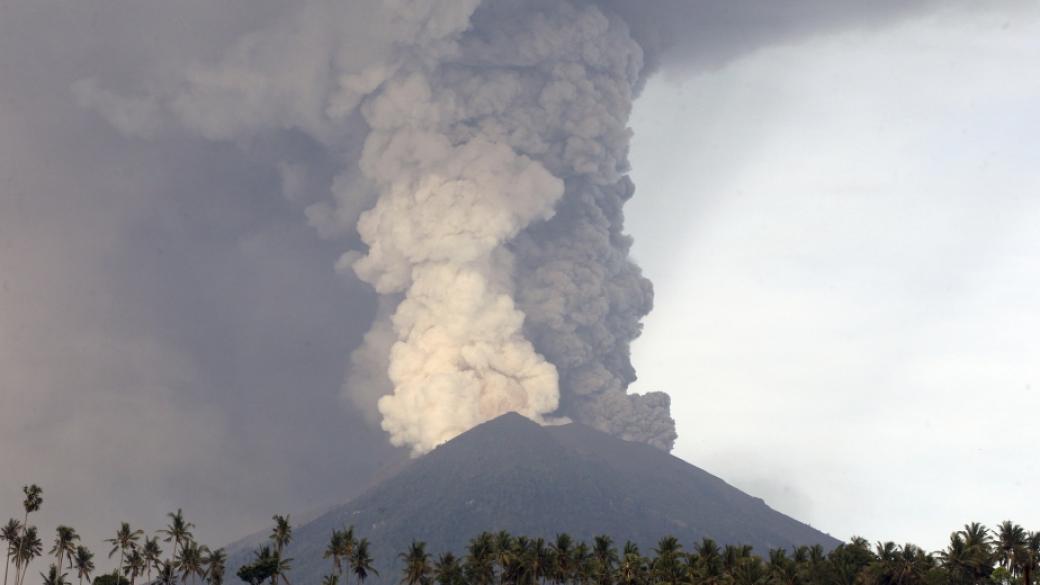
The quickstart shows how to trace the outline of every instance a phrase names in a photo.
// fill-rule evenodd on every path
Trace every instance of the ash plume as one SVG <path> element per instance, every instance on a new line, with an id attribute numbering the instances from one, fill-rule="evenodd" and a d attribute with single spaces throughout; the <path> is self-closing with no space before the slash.
<path id="1" fill-rule="evenodd" d="M 348 391 L 376 382 L 385 371 L 393 391 L 377 401 L 383 424 L 394 442 L 422 452 L 503 411 L 515 410 L 537 420 L 563 415 L 630 439 L 670 449 L 675 436 L 666 395 L 628 396 L 625 389 L 636 378 L 627 351 L 652 303 L 652 287 L 627 256 L 631 240 L 623 234 L 622 204 L 633 192 L 627 177 L 628 119 L 644 56 L 623 22 L 592 5 L 548 3 L 533 11 L 529 3 L 497 2 L 477 9 L 468 28 L 446 41 L 443 37 L 380 68 L 389 75 L 362 101 L 361 112 L 370 128 L 359 168 L 380 191 L 375 207 L 361 214 L 357 229 L 368 248 L 367 255 L 345 255 L 344 262 L 382 295 L 403 295 L 395 310 L 375 322 L 374 331 L 394 331 L 388 354 L 384 336 L 372 335 L 357 352 Z M 375 373 L 362 366 L 360 354 L 387 354 Z"/>
<path id="2" fill-rule="evenodd" d="M 356 235 L 362 245 L 343 254 L 335 268 L 368 283 L 381 298 L 371 330 L 351 357 L 343 393 L 382 425 L 392 443 L 422 453 L 484 421 L 513 410 L 539 422 L 572 419 L 628 439 L 670 450 L 676 437 L 667 394 L 628 395 L 627 388 L 636 378 L 628 351 L 652 305 L 652 286 L 629 257 L 631 240 L 623 231 L 623 206 L 635 190 L 628 177 L 629 113 L 643 77 L 645 55 L 624 20 L 600 4 L 580 1 L 458 0 L 365 1 L 362 8 L 315 0 L 269 29 L 247 34 L 215 65 L 197 67 L 162 97 L 115 96 L 88 79 L 75 86 L 80 102 L 119 122 L 129 135 L 151 135 L 163 129 L 182 128 L 216 140 L 246 140 L 262 132 L 289 129 L 305 134 L 341 159 L 343 166 L 331 186 L 332 200 L 309 205 L 306 216 L 324 238 Z M 299 185 L 306 171 L 290 160 L 278 166 L 286 186 Z M 299 199 L 296 186 L 286 196 Z"/>

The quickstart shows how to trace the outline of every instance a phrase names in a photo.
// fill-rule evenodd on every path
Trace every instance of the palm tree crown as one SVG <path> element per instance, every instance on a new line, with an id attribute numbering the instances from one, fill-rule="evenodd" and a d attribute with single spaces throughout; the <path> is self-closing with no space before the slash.
<path id="1" fill-rule="evenodd" d="M 149 538 L 145 537 L 141 552 L 144 563 L 147 580 L 151 582 L 151 572 L 153 569 L 157 571 L 162 567 L 162 549 L 158 541 L 158 536 Z"/>
<path id="2" fill-rule="evenodd" d="M 180 574 L 182 580 L 186 577 L 191 576 L 194 584 L 196 576 L 204 576 L 205 565 L 204 560 L 207 556 L 209 551 L 205 546 L 201 546 L 191 540 L 182 543 L 179 553 L 174 562 L 174 567 Z"/>
<path id="3" fill-rule="evenodd" d="M 458 559 L 450 552 L 441 555 L 436 562 L 434 568 L 434 577 L 438 585 L 462 585 L 464 582 L 464 576 L 463 571 Z"/>
<path id="4" fill-rule="evenodd" d="M 180 508 L 174 513 L 167 513 L 170 522 L 165 529 L 159 530 L 159 533 L 165 535 L 164 542 L 171 542 L 175 545 L 171 551 L 171 558 L 176 556 L 182 542 L 189 540 L 194 536 L 191 531 L 195 526 L 191 523 L 186 521 Z"/>
<path id="5" fill-rule="evenodd" d="M 408 551 L 400 554 L 400 558 L 404 563 L 404 573 L 401 583 L 405 585 L 426 585 L 428 582 L 428 578 L 432 570 L 430 563 L 430 555 L 425 551 L 426 544 L 423 542 L 413 541 Z"/>
<path id="6" fill-rule="evenodd" d="M 32 539 L 28 534 L 29 530 L 28 519 L 29 514 L 38 511 L 42 505 L 42 488 L 35 484 L 23 487 L 23 492 L 25 497 L 23 501 L 24 517 L 22 524 L 22 537 L 19 542 L 15 555 L 16 569 L 16 584 L 21 585 L 24 581 L 25 575 L 27 571 L 29 562 L 41 553 L 27 554 L 23 549 L 32 544 L 33 538 L 37 539 L 34 530 Z"/>
<path id="7" fill-rule="evenodd" d="M 280 555 L 286 545 L 291 541 L 292 535 L 292 528 L 289 520 L 289 516 L 274 515 L 272 519 L 275 521 L 275 526 L 270 536 L 271 541 L 275 544 L 275 549 Z"/>
<path id="8" fill-rule="evenodd" d="M 80 537 L 73 528 L 63 525 L 59 525 L 56 530 L 56 536 L 52 547 L 49 553 L 56 556 L 57 560 L 56 573 L 61 573 L 64 558 L 68 558 L 71 564 L 76 547 L 76 544 Z"/>
<path id="9" fill-rule="evenodd" d="M 85 578 L 89 584 L 90 580 L 90 576 L 95 569 L 94 561 L 93 560 L 94 556 L 92 551 L 81 545 L 77 547 L 72 560 L 72 567 L 76 569 L 77 575 L 81 584 Z"/>
<path id="10" fill-rule="evenodd" d="M 132 529 L 128 522 L 122 522 L 114 538 L 106 539 L 106 542 L 113 545 L 108 555 L 110 559 L 116 552 L 120 552 L 122 556 L 130 549 L 135 546 L 138 541 L 143 534 L 143 531 Z M 122 557 L 120 563 L 122 565 Z"/>
<path id="11" fill-rule="evenodd" d="M 43 579 L 43 585 L 68 585 L 68 582 L 65 580 L 66 574 L 60 573 L 57 566 L 51 563 L 48 573 L 39 573 Z"/>
<path id="12" fill-rule="evenodd" d="M 353 573 L 357 577 L 359 584 L 363 584 L 365 580 L 371 574 L 379 575 L 373 566 L 373 560 L 369 552 L 369 541 L 363 537 L 356 546 L 350 562 Z"/>
<path id="13" fill-rule="evenodd" d="M 22 584 L 28 571 L 28 565 L 37 557 L 42 556 L 43 545 L 35 526 L 28 526 L 23 528 L 23 534 L 19 537 L 17 551 L 15 557 L 17 584 Z"/>
<path id="14" fill-rule="evenodd" d="M 226 568 L 227 555 L 223 548 L 214 550 L 208 554 L 205 559 L 205 577 L 210 585 L 222 585 Z"/>

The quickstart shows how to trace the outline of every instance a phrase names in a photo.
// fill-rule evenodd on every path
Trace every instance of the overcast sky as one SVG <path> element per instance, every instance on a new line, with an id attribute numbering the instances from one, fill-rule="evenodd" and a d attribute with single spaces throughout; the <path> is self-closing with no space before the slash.
<path id="1" fill-rule="evenodd" d="M 1016 15 L 944 12 L 878 30 L 833 34 L 756 52 L 714 71 L 654 80 L 636 106 L 633 164 L 638 193 L 627 209 L 637 258 L 655 284 L 656 305 L 634 350 L 640 390 L 669 389 L 680 431 L 675 453 L 731 481 L 790 514 L 844 539 L 856 533 L 875 539 L 910 540 L 933 549 L 943 547 L 948 532 L 971 520 L 991 524 L 1010 518 L 1031 527 L 1040 526 L 1040 465 L 1031 453 L 1040 436 L 1032 420 L 1040 407 L 1040 113 L 1040 24 L 1036 12 Z"/>
<path id="2" fill-rule="evenodd" d="M 932 2 L 797 0 L 788 10 L 770 2 L 660 0 L 657 13 L 620 0 L 601 0 L 623 11 L 646 42 L 675 41 L 672 51 L 647 50 L 650 63 L 661 68 L 636 104 L 632 160 L 637 192 L 627 211 L 636 257 L 655 284 L 656 306 L 635 349 L 636 389 L 669 391 L 680 436 L 674 453 L 838 537 L 860 534 L 940 547 L 948 532 L 970 519 L 993 523 L 1008 517 L 1040 530 L 1039 471 L 1029 451 L 1040 435 L 1028 421 L 1038 405 L 1040 305 L 1034 298 L 1040 266 L 1038 176 L 1040 18 L 1032 7 L 929 12 Z M 214 546 L 266 525 L 272 512 L 302 512 L 345 501 L 384 465 L 406 455 L 339 395 L 348 356 L 370 324 L 377 300 L 365 284 L 332 268 L 355 234 L 330 243 L 307 224 L 306 206 L 328 200 L 338 157 L 292 118 L 328 59 L 322 44 L 332 19 L 312 18 L 314 44 L 273 41 L 277 51 L 244 51 L 237 58 L 285 77 L 271 109 L 278 123 L 250 137 L 227 141 L 183 128 L 165 129 L 155 101 L 190 76 L 192 64 L 218 62 L 242 37 L 287 21 L 298 4 L 259 0 L 95 1 L 9 0 L 0 6 L 0 515 L 20 515 L 20 485 L 32 481 L 45 486 L 45 506 L 37 521 L 48 534 L 59 521 L 77 526 L 94 548 L 124 519 L 150 531 L 162 527 L 165 512 L 184 506 L 203 540 Z M 359 0 L 343 5 L 353 52 L 382 32 L 357 15 L 376 3 Z M 209 131 L 254 113 L 236 103 Z"/>

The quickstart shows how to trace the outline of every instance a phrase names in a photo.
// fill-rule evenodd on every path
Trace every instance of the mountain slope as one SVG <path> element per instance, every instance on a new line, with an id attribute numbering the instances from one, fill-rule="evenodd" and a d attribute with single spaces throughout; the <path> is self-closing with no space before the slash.
<path id="1" fill-rule="evenodd" d="M 433 555 L 448 550 L 464 555 L 465 542 L 482 531 L 504 531 L 549 539 L 561 531 L 586 541 L 599 534 L 609 534 L 618 544 L 630 539 L 649 551 L 662 536 L 672 533 L 686 546 L 707 535 L 722 543 L 751 543 L 762 555 L 770 548 L 819 543 L 830 549 L 838 541 L 767 507 L 763 501 L 743 493 L 714 476 L 664 452 L 644 444 L 627 442 L 581 425 L 542 427 L 516 414 L 508 414 L 473 429 L 409 464 L 405 469 L 349 502 L 296 529 L 288 555 L 294 559 L 293 583 L 317 583 L 330 564 L 321 557 L 332 530 L 354 525 L 357 536 L 368 538 L 383 581 L 397 583 L 400 563 L 396 557 L 413 539 L 424 540 Z"/>

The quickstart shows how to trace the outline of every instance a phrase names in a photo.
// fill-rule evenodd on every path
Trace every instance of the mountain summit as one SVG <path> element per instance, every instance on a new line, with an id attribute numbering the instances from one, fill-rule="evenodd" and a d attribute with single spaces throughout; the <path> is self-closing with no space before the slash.
<path id="1" fill-rule="evenodd" d="M 686 548 L 707 535 L 722 544 L 751 544 L 762 555 L 770 548 L 817 544 L 832 548 L 839 541 L 768 507 L 762 500 L 745 494 L 716 477 L 665 452 L 642 443 L 628 442 L 579 424 L 543 427 L 517 414 L 507 414 L 476 427 L 408 464 L 404 469 L 352 500 L 297 528 L 286 555 L 294 559 L 292 583 L 318 583 L 331 563 L 321 557 L 332 531 L 353 524 L 357 536 L 370 539 L 380 582 L 398 582 L 400 563 L 397 557 L 413 539 L 427 541 L 429 551 L 435 555 L 448 550 L 464 556 L 467 541 L 481 532 L 505 530 L 515 534 L 550 539 L 562 531 L 589 542 L 595 535 L 608 534 L 620 545 L 630 539 L 649 552 L 663 535 L 675 535 Z"/>

